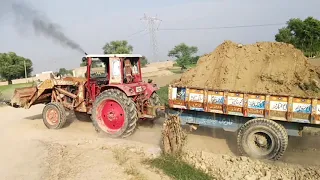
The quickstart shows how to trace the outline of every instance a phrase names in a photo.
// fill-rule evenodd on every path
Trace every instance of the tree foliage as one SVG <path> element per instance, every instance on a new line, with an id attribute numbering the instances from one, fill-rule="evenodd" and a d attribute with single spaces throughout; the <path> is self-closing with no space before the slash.
<path id="1" fill-rule="evenodd" d="M 195 64 L 196 64 L 199 58 L 199 56 L 193 56 L 198 52 L 198 48 L 194 46 L 189 46 L 184 43 L 181 43 L 173 48 L 173 49 L 169 51 L 168 55 L 169 57 L 173 57 L 177 58 L 176 61 L 177 65 L 184 67 L 188 65 Z"/>
<path id="2" fill-rule="evenodd" d="M 275 40 L 279 42 L 283 42 L 292 44 L 293 45 L 304 52 L 306 56 L 319 56 L 320 54 L 320 21 L 312 17 L 309 17 L 304 20 L 303 20 L 296 18 L 290 19 L 287 23 L 287 27 L 286 27 L 279 29 L 279 33 L 275 36 Z"/>
<path id="3" fill-rule="evenodd" d="M 81 62 L 80 65 L 80 67 L 84 67 L 88 65 L 87 64 L 86 62 Z"/>
<path id="4" fill-rule="evenodd" d="M 71 75 L 73 74 L 72 70 L 68 70 L 64 68 L 60 68 L 58 74 L 62 76 Z"/>
<path id="5" fill-rule="evenodd" d="M 28 77 L 30 77 L 31 73 L 33 70 L 32 65 L 33 65 L 31 60 L 17 55 L 17 54 L 13 52 L 8 52 L 10 53 L 0 53 L 0 76 L 5 79 L 11 84 L 13 79 L 25 78 L 25 69 L 24 62 L 25 64 Z"/>
<path id="6" fill-rule="evenodd" d="M 119 40 L 117 41 L 111 41 L 110 43 L 106 43 L 103 48 L 104 54 L 128 54 L 132 53 L 133 49 L 134 48 L 130 45 L 128 43 L 126 40 Z"/>
<path id="7" fill-rule="evenodd" d="M 148 63 L 148 59 L 144 56 L 142 56 L 141 60 L 140 64 L 141 62 L 141 67 L 145 67 Z"/>

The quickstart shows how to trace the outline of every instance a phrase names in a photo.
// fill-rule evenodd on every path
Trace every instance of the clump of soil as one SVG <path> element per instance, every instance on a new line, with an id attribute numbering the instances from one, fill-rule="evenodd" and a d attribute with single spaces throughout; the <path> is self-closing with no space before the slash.
<path id="1" fill-rule="evenodd" d="M 223 89 L 237 91 L 245 91 L 261 93 L 292 94 L 302 96 L 315 96 L 320 95 L 320 90 L 319 79 L 316 67 L 312 66 L 302 52 L 290 44 L 275 42 L 262 42 L 254 44 L 246 45 L 237 44 L 230 41 L 226 41 L 215 49 L 212 53 L 205 55 L 199 59 L 197 66 L 184 73 L 179 80 L 175 80 L 172 84 L 182 86 L 216 89 Z"/>
<path id="2" fill-rule="evenodd" d="M 185 152 L 184 160 L 189 163 L 195 166 L 195 167 L 215 176 L 217 179 L 226 180 L 230 179 L 235 180 L 241 179 L 242 180 L 276 180 L 280 179 L 284 180 L 295 179 L 307 179 L 305 180 L 320 179 L 320 172 L 319 167 L 315 166 L 310 166 L 306 167 L 299 165 L 288 164 L 279 162 L 278 163 L 264 162 L 257 160 L 253 160 L 249 158 L 241 156 L 242 157 L 231 156 L 227 155 L 213 154 L 201 151 L 202 152 Z"/>

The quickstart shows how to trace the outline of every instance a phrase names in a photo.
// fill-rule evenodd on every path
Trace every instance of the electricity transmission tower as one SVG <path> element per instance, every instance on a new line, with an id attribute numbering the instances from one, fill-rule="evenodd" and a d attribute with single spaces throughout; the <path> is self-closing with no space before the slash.
<path id="1" fill-rule="evenodd" d="M 151 17 L 144 14 L 144 17 L 140 19 L 146 22 L 147 26 L 150 36 L 151 44 L 153 52 L 153 60 L 151 61 L 159 61 L 158 56 L 157 58 L 158 52 L 158 47 L 156 35 L 156 32 L 158 29 L 162 20 L 161 20 L 156 17 Z"/>

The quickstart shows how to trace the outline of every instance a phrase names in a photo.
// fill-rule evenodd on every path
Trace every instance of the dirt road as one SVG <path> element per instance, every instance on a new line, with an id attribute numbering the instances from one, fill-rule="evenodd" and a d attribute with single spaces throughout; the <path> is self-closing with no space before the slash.
<path id="1" fill-rule="evenodd" d="M 1 129 L 0 144 L 1 148 L 0 153 L 0 179 L 28 179 L 32 180 L 41 179 L 113 179 L 135 179 L 132 176 L 143 172 L 143 176 L 147 179 L 153 177 L 160 179 L 161 176 L 157 173 L 151 171 L 142 165 L 139 169 L 134 169 L 129 163 L 134 164 L 139 163 L 139 158 L 142 154 L 147 157 L 159 152 L 159 148 L 153 144 L 146 144 L 125 140 L 117 140 L 104 137 L 100 137 L 96 134 L 92 125 L 88 122 L 75 121 L 65 128 L 60 130 L 49 130 L 44 127 L 40 115 L 42 111 L 43 105 L 36 105 L 29 110 L 21 109 L 15 109 L 11 107 L 4 107 L 0 108 L 0 113 L 2 116 L 0 124 Z M 127 157 L 123 154 L 127 151 Z M 134 171 L 130 174 L 129 170 Z"/>
<path id="2" fill-rule="evenodd" d="M 139 179 L 150 179 L 154 180 L 161 179 L 169 179 L 168 177 L 141 162 L 144 158 L 158 155 L 160 151 L 158 145 L 160 138 L 162 121 L 157 122 L 152 128 L 147 122 L 141 125 L 135 134 L 126 139 L 111 139 L 97 134 L 94 129 L 90 121 L 80 121 L 76 119 L 70 113 L 69 118 L 70 122 L 67 127 L 59 130 L 47 130 L 43 124 L 41 116 L 43 105 L 37 105 L 28 110 L 24 109 L 16 109 L 8 106 L 0 107 L 0 113 L 1 117 L 0 126 L 0 179 L 9 180 L 37 180 L 84 179 L 93 179 L 97 180 L 104 179 Z M 212 166 L 214 174 L 224 175 L 226 179 L 232 179 L 237 172 L 240 180 L 246 175 L 247 171 L 241 169 L 239 164 L 228 165 L 229 161 L 236 162 L 233 158 L 237 155 L 237 151 L 234 133 L 225 132 L 221 130 L 213 130 L 204 128 L 200 128 L 188 136 L 186 150 L 194 152 L 205 152 L 215 159 L 210 162 L 216 162 Z M 277 168 L 286 168 L 293 166 L 293 170 L 288 172 L 296 171 L 309 173 L 307 177 L 317 177 L 312 174 L 310 176 L 309 169 L 316 173 L 313 169 L 320 169 L 320 145 L 319 136 L 307 136 L 300 138 L 290 138 L 289 147 L 282 161 L 270 165 L 270 163 L 260 165 L 259 168 L 263 169 L 267 166 L 272 166 L 274 172 L 281 171 Z M 257 165 L 258 161 L 249 161 L 245 160 L 247 169 L 257 169 Z M 159 79 L 157 83 L 163 85 L 167 84 Z M 208 158 L 203 158 L 203 161 L 209 161 L 209 155 Z M 315 166 L 316 168 L 308 168 L 310 166 Z M 221 168 L 227 164 L 227 168 Z"/>
<path id="3" fill-rule="evenodd" d="M 32 180 L 41 179 L 93 179 L 131 179 L 133 175 L 130 174 L 128 169 L 132 168 L 131 164 L 139 163 L 139 157 L 151 156 L 159 153 L 158 143 L 160 138 L 161 122 L 158 122 L 153 128 L 144 123 L 135 134 L 127 139 L 123 140 L 118 140 L 102 137 L 95 133 L 93 126 L 90 122 L 76 120 L 71 117 L 72 123 L 66 128 L 59 130 L 49 130 L 44 127 L 41 118 L 41 114 L 43 105 L 36 105 L 29 110 L 5 107 L 0 108 L 0 113 L 2 116 L 0 123 L 1 132 L 0 141 L 1 146 L 0 155 L 0 179 L 28 179 Z M 237 155 L 235 144 L 234 134 L 221 131 L 214 131 L 207 129 L 201 129 L 188 136 L 187 148 L 191 150 L 209 152 L 217 154 Z M 298 163 L 304 165 L 315 165 L 320 166 L 319 158 L 320 152 L 319 137 L 314 137 L 308 136 L 303 138 L 294 138 L 290 139 L 290 146 L 283 160 L 284 162 L 293 163 Z M 141 165 L 139 169 L 134 169 L 134 171 L 140 172 L 145 179 L 168 178 L 145 166 Z M 127 157 L 123 155 L 124 149 L 129 151 Z M 123 160 L 127 163 L 125 166 Z"/>

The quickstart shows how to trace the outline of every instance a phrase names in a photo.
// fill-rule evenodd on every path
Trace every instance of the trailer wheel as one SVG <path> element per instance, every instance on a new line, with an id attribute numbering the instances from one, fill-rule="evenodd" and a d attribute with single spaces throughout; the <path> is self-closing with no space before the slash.
<path id="1" fill-rule="evenodd" d="M 42 114 L 43 118 L 43 121 L 45 125 L 48 129 L 59 129 L 63 127 L 65 125 L 66 121 L 66 112 L 64 107 L 59 103 L 52 102 L 47 104 L 46 105 L 43 110 Z"/>
<path id="2" fill-rule="evenodd" d="M 115 89 L 110 89 L 101 93 L 96 99 L 93 106 L 91 119 L 95 128 L 97 132 L 103 132 L 111 137 L 120 137 L 124 138 L 132 134 L 136 128 L 138 117 L 138 112 L 135 104 L 132 99 L 126 96 L 122 91 Z"/>
<path id="3" fill-rule="evenodd" d="M 275 122 L 271 120 L 261 118 L 257 118 L 249 121 L 244 124 L 240 129 L 238 133 L 237 141 L 239 150 L 242 155 L 245 155 L 253 158 L 262 159 L 276 160 L 280 159 L 283 155 L 287 147 L 288 143 L 288 136 L 286 130 L 282 125 Z"/>

